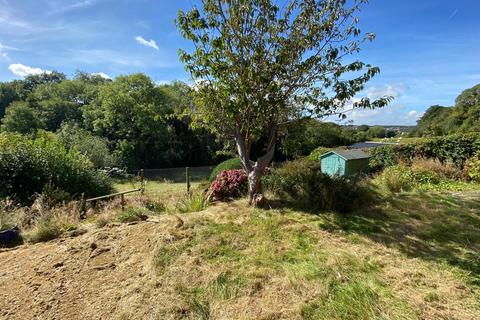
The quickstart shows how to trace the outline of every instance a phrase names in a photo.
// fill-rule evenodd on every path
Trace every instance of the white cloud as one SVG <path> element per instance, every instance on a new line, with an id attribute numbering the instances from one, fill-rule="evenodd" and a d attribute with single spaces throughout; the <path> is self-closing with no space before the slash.
<path id="1" fill-rule="evenodd" d="M 414 117 L 418 116 L 418 111 L 414 110 L 411 111 L 406 114 L 410 117 Z"/>
<path id="2" fill-rule="evenodd" d="M 395 98 L 398 98 L 402 96 L 409 89 L 408 86 L 402 83 L 398 83 L 396 84 L 390 84 L 382 86 L 373 86 L 369 87 L 366 91 L 366 96 L 371 99 L 373 100 L 386 96 L 391 96 Z"/>
<path id="3" fill-rule="evenodd" d="M 0 61 L 2 60 L 6 61 L 10 61 L 10 58 L 7 52 L 7 51 L 12 50 L 13 50 L 17 51 L 18 49 L 16 48 L 4 45 L 1 42 L 0 45 Z"/>
<path id="4" fill-rule="evenodd" d="M 18 76 L 23 77 L 30 75 L 33 75 L 45 73 L 51 73 L 51 71 L 45 70 L 43 70 L 39 68 L 35 68 L 21 64 L 10 64 L 8 68 L 13 73 Z"/>
<path id="5" fill-rule="evenodd" d="M 102 78 L 111 80 L 112 78 L 108 75 L 102 72 L 97 72 L 99 73 L 91 73 L 92 76 L 97 76 L 102 77 Z"/>
<path id="6" fill-rule="evenodd" d="M 60 4 L 59 4 L 55 2 L 51 4 L 57 8 L 53 10 L 49 13 L 51 14 L 55 14 L 64 13 L 70 11 L 82 9 L 90 6 L 93 5 L 95 1 L 91 0 L 85 0 L 81 1 L 78 1 L 68 5 L 61 7 Z"/>
<path id="7" fill-rule="evenodd" d="M 159 48 L 154 40 L 150 40 L 148 41 L 141 36 L 137 36 L 135 39 L 138 43 L 145 46 L 150 47 L 158 51 L 159 49 Z"/>
<path id="8" fill-rule="evenodd" d="M 171 83 L 171 81 L 169 80 L 158 80 L 154 82 L 159 86 L 163 85 L 167 85 Z"/>
<path id="9" fill-rule="evenodd" d="M 459 11 L 457 7 L 449 17 L 449 19 L 452 19 Z"/>

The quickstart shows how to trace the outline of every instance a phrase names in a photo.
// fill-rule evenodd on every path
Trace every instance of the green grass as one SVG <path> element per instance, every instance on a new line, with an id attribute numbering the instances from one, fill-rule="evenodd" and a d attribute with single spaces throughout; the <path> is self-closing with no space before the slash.
<path id="1" fill-rule="evenodd" d="M 200 191 L 195 191 L 180 198 L 176 205 L 177 210 L 182 213 L 199 212 L 205 210 L 209 206 L 209 202 L 204 192 Z"/>
<path id="2" fill-rule="evenodd" d="M 143 220 L 146 215 L 150 212 L 146 208 L 138 207 L 128 207 L 123 210 L 119 211 L 116 216 L 116 220 L 119 222 L 124 223 L 139 221 Z"/>
<path id="3" fill-rule="evenodd" d="M 192 215 L 188 227 L 172 233 L 173 239 L 164 242 L 155 252 L 154 258 L 159 282 L 176 283 L 175 292 L 167 291 L 164 298 L 182 302 L 181 314 L 186 318 L 204 319 L 227 318 L 252 318 L 265 319 L 288 318 L 313 319 L 400 319 L 445 318 L 469 319 L 480 311 L 480 292 L 478 251 L 480 244 L 480 202 L 476 193 L 447 194 L 419 192 L 389 196 L 374 208 L 350 215 L 328 213 L 314 215 L 289 209 L 251 209 L 243 201 L 217 205 L 207 209 L 208 216 Z M 245 308 L 244 301 L 252 301 L 257 308 Z"/>

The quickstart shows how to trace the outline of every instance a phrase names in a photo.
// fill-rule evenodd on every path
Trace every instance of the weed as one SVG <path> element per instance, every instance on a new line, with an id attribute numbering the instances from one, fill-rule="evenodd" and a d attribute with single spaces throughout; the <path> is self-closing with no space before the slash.
<path id="1" fill-rule="evenodd" d="M 144 208 L 138 207 L 129 207 L 124 210 L 119 212 L 117 215 L 116 219 L 118 222 L 125 223 L 138 221 L 145 220 L 146 216 L 145 213 L 148 211 Z"/>
<path id="2" fill-rule="evenodd" d="M 38 218 L 35 223 L 33 228 L 30 230 L 28 238 L 30 242 L 36 243 L 40 242 L 44 242 L 52 240 L 60 236 L 63 231 L 53 218 L 53 217 L 49 215 L 45 215 Z"/>
<path id="3" fill-rule="evenodd" d="M 176 205 L 177 210 L 182 213 L 186 213 L 203 211 L 208 207 L 209 203 L 204 193 L 199 191 L 196 191 L 189 195 L 186 195 L 184 198 L 180 199 Z"/>

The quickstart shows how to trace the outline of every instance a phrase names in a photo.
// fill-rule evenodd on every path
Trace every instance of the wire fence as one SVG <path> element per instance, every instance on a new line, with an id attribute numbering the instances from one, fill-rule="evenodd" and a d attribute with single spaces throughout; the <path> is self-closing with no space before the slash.
<path id="1" fill-rule="evenodd" d="M 148 169 L 143 169 L 144 178 L 151 181 L 161 181 L 177 183 L 186 183 L 186 171 L 187 167 L 178 167 L 176 168 Z M 193 182 L 207 181 L 214 167 L 212 166 L 203 166 L 201 167 L 188 167 L 188 172 L 189 180 Z M 139 176 L 141 171 L 142 170 L 129 170 L 128 173 L 133 176 Z"/>

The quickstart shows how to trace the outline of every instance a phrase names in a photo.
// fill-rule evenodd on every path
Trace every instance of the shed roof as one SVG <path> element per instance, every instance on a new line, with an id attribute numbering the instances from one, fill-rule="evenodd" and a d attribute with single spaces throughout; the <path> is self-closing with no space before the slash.
<path id="1" fill-rule="evenodd" d="M 326 153 L 321 156 L 321 158 L 322 158 L 332 153 L 334 153 L 346 160 L 352 160 L 370 158 L 370 155 L 362 150 L 355 149 L 353 150 L 334 150 Z"/>

